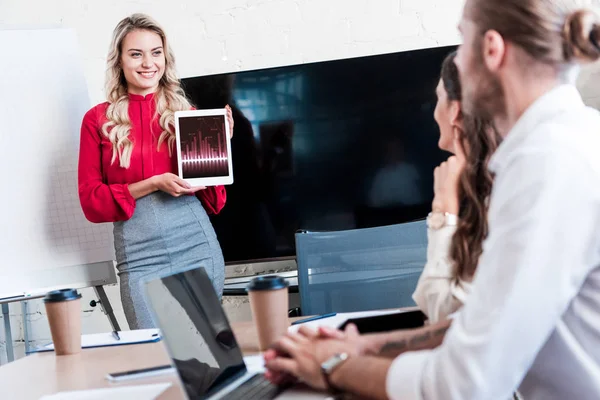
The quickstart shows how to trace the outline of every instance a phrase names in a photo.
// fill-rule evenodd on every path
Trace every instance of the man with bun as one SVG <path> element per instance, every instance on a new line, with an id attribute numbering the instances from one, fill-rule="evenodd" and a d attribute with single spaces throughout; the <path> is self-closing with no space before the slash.
<path id="1" fill-rule="evenodd" d="M 438 347 L 406 352 L 392 359 L 376 354 L 366 354 L 365 337 L 360 341 L 355 330 L 327 338 L 305 329 L 298 334 L 287 334 L 276 346 L 277 352 L 266 358 L 269 376 L 280 378 L 288 373 L 316 388 L 355 393 L 373 398 L 507 400 L 517 388 L 526 400 L 600 399 L 600 115 L 596 110 L 586 107 L 574 85 L 578 65 L 600 59 L 600 19 L 583 0 L 467 0 L 459 28 L 464 38 L 456 60 L 463 84 L 463 101 L 466 112 L 492 118 L 504 139 L 488 165 L 495 177 L 488 216 L 489 234 L 484 244 L 470 295 L 452 323 Z M 433 338 L 436 331 L 430 330 L 421 343 Z"/>

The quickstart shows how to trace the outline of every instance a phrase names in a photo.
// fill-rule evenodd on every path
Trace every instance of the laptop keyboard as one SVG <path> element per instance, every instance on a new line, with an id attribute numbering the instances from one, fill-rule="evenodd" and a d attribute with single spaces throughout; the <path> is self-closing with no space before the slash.
<path id="1" fill-rule="evenodd" d="M 229 400 L 234 400 L 241 399 L 239 400 L 264 399 L 273 399 L 281 392 L 281 388 L 273 384 L 265 378 L 263 374 L 257 374 L 223 397 Z"/>

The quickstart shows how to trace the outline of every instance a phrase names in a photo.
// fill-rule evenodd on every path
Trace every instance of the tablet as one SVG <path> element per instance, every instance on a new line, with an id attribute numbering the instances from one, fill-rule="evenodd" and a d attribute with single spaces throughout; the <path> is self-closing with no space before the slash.
<path id="1" fill-rule="evenodd" d="M 225 109 L 207 109 L 203 110 L 178 111 L 174 114 L 179 177 L 193 186 L 204 186 L 227 185 L 233 183 L 233 175 L 231 155 L 230 129 Z"/>

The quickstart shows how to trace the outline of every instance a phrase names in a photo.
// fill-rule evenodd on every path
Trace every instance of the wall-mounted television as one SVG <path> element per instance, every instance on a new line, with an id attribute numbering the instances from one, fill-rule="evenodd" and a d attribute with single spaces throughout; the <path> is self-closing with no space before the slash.
<path id="1" fill-rule="evenodd" d="M 232 105 L 235 122 L 232 150 L 234 183 L 227 187 L 227 204 L 220 214 L 211 217 L 227 263 L 233 263 L 295 256 L 295 232 L 299 230 L 339 230 L 377 226 L 422 219 L 430 210 L 433 193 L 433 169 L 449 155 L 437 148 L 439 131 L 433 117 L 436 101 L 435 89 L 439 79 L 442 60 L 457 46 L 447 46 L 386 54 L 181 79 L 186 93 L 196 108 L 217 108 Z"/>

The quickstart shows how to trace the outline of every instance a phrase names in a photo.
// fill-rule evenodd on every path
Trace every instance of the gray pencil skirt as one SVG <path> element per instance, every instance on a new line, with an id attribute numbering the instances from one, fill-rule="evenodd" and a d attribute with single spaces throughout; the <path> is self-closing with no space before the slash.
<path id="1" fill-rule="evenodd" d="M 167 274 L 180 272 L 203 266 L 211 279 L 216 292 L 220 299 L 223 290 L 225 269 L 222 252 L 212 225 L 200 201 L 194 196 L 182 196 L 177 198 L 163 192 L 156 192 L 137 200 L 134 214 L 130 220 L 115 222 L 113 230 L 121 297 L 125 315 L 130 329 L 144 329 L 153 328 L 154 324 L 147 305 L 142 285 L 145 280 Z"/>

